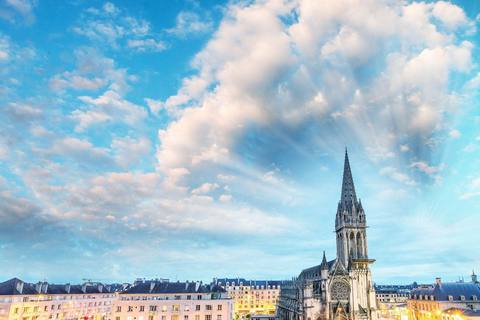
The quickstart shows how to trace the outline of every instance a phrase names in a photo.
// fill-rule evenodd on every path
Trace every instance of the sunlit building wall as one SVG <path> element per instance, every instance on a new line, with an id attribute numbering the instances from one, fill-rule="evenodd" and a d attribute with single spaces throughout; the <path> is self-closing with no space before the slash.
<path id="1" fill-rule="evenodd" d="M 243 278 L 214 278 L 213 283 L 225 289 L 230 297 L 234 299 L 234 311 L 237 316 L 254 315 L 274 315 L 276 310 L 276 303 L 278 299 L 281 287 L 286 282 L 282 280 L 247 280 Z"/>

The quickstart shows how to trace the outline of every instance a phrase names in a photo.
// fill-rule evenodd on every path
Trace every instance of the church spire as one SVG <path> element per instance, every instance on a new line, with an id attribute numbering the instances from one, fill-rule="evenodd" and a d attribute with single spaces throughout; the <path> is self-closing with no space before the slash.
<path id="1" fill-rule="evenodd" d="M 347 148 L 345 150 L 345 157 L 343 177 L 342 188 L 340 203 L 343 208 L 349 208 L 353 205 L 357 206 L 358 202 L 357 201 L 353 179 L 349 162 Z"/>
<path id="2" fill-rule="evenodd" d="M 328 269 L 328 264 L 326 259 L 325 250 L 323 253 L 323 258 L 322 262 L 320 266 L 322 270 L 327 269 Z"/>

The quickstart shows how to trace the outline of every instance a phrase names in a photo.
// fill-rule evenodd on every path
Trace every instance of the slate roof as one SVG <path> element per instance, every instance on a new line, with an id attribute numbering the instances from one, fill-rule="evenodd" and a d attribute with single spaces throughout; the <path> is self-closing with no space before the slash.
<path id="1" fill-rule="evenodd" d="M 212 285 L 207 286 L 207 288 L 208 288 L 210 292 L 216 293 L 220 292 L 224 293 L 222 292 L 226 292 L 228 291 L 224 289 L 224 288 L 219 285 L 212 284 Z"/>
<path id="2" fill-rule="evenodd" d="M 299 278 L 309 278 L 316 277 L 321 275 L 322 266 L 323 262 L 322 263 L 322 264 L 312 267 L 302 270 L 302 271 L 299 276 Z M 336 260 L 337 259 L 332 260 L 327 262 L 328 270 L 330 270 L 334 264 Z"/>
<path id="3" fill-rule="evenodd" d="M 425 295 L 429 296 L 433 295 L 435 300 L 442 301 L 448 301 L 448 296 L 452 296 L 454 301 L 459 301 L 461 296 L 465 296 L 465 301 L 472 301 L 474 295 L 480 300 L 480 288 L 476 284 L 472 283 L 441 283 L 441 285 L 435 285 L 435 287 L 425 288 L 420 287 L 412 290 L 411 294 L 412 298 L 416 295 L 418 300 L 419 295 L 425 296 Z"/>
<path id="4" fill-rule="evenodd" d="M 47 292 L 38 292 L 36 289 L 36 284 L 25 283 L 21 280 L 17 278 L 13 278 L 2 283 L 0 283 L 0 295 L 27 295 L 50 294 L 82 294 L 110 293 L 111 291 L 107 290 L 105 284 L 102 288 L 102 291 L 99 291 L 98 285 L 86 285 L 86 292 L 84 293 L 82 289 L 82 285 L 70 285 L 70 292 L 67 291 L 66 285 L 52 284 L 48 284 Z M 17 290 L 17 286 L 19 283 L 23 283 L 23 289 L 21 293 Z"/>
<path id="5" fill-rule="evenodd" d="M 23 288 L 22 293 L 18 292 L 17 288 L 17 284 L 23 282 L 23 281 L 17 278 L 13 278 L 0 284 L 0 295 L 19 295 L 38 294 L 33 286 L 27 283 L 23 283 Z"/>
<path id="6" fill-rule="evenodd" d="M 234 284 L 238 286 L 243 282 L 243 286 L 260 286 L 258 287 L 264 286 L 265 289 L 268 285 L 273 286 L 273 285 L 277 286 L 285 284 L 285 283 L 289 281 L 281 280 L 247 280 L 244 278 L 217 278 L 217 283 L 221 283 L 222 286 L 226 285 L 227 281 L 231 286 L 233 282 Z M 215 278 L 214 281 L 215 283 Z"/>
<path id="7" fill-rule="evenodd" d="M 196 282 L 161 282 L 155 282 L 151 290 L 151 281 L 143 283 L 139 283 L 124 291 L 120 294 L 145 294 L 149 293 L 156 294 L 179 294 L 196 293 L 200 294 L 205 293 L 211 293 L 203 285 L 199 285 L 198 289 L 196 291 Z"/>

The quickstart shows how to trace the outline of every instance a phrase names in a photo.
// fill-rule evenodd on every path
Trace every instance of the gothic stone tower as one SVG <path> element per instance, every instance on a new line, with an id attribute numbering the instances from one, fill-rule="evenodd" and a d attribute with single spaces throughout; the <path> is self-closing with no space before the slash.
<path id="1" fill-rule="evenodd" d="M 376 260 L 368 259 L 365 213 L 360 200 L 357 200 L 354 184 L 347 151 L 346 149 L 341 196 L 337 210 L 335 227 L 337 250 L 337 262 L 336 271 L 344 270 L 342 277 L 341 272 L 335 272 L 331 275 L 330 300 L 333 301 L 338 300 L 338 307 L 332 306 L 332 318 L 365 319 L 377 319 L 378 315 L 376 297 L 371 276 L 369 265 Z"/>
<path id="2" fill-rule="evenodd" d="M 357 199 L 352 175 L 347 152 L 346 151 L 341 196 L 338 206 L 335 225 L 337 252 L 337 258 L 327 261 L 325 253 L 321 264 L 310 268 L 304 269 L 297 278 L 292 279 L 291 283 L 282 286 L 279 300 L 277 304 L 277 315 L 280 320 L 377 320 L 379 316 L 377 302 L 369 265 L 375 261 L 368 258 L 365 214 L 361 202 Z"/>

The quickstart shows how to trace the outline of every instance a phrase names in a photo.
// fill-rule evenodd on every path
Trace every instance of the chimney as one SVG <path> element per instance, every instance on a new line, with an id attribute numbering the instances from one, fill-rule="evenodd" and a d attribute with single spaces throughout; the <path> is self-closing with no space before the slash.
<path id="1" fill-rule="evenodd" d="M 85 293 L 86 293 L 86 288 L 87 286 L 85 282 L 82 286 L 82 292 Z"/>
<path id="2" fill-rule="evenodd" d="M 99 283 L 98 284 L 98 290 L 101 294 L 103 289 L 103 284 Z"/>
<path id="3" fill-rule="evenodd" d="M 441 282 L 441 278 L 436 278 L 436 283 L 441 289 L 442 285 Z"/>
<path id="4" fill-rule="evenodd" d="M 185 285 L 185 290 L 188 290 L 189 281 L 187 279 Z"/>
<path id="5" fill-rule="evenodd" d="M 70 293 L 71 287 L 72 286 L 68 283 L 66 284 L 65 285 L 65 291 L 68 293 Z"/>
<path id="6" fill-rule="evenodd" d="M 143 283 L 145 283 L 145 278 L 143 278 Z"/>
<path id="7" fill-rule="evenodd" d="M 39 293 L 41 293 L 42 286 L 42 282 L 38 282 L 35 286 L 35 290 Z"/>
<path id="8" fill-rule="evenodd" d="M 160 278 L 159 282 L 160 280 L 160 283 L 163 283 L 163 278 Z"/>
<path id="9" fill-rule="evenodd" d="M 16 289 L 20 294 L 24 294 L 23 293 L 24 282 L 20 280 L 18 280 L 16 284 Z"/>

